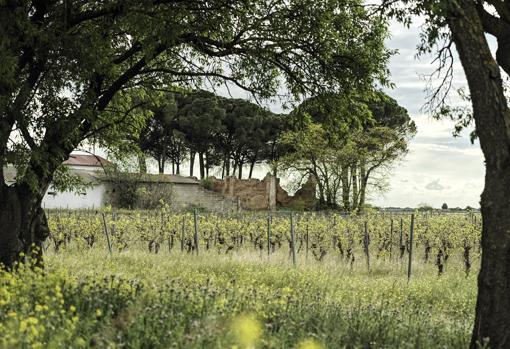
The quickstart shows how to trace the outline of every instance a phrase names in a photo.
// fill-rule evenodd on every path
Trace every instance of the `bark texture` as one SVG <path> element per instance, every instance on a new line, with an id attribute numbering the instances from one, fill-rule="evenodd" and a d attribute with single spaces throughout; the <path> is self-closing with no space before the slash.
<path id="1" fill-rule="evenodd" d="M 36 257 L 41 264 L 42 262 L 42 244 L 49 235 L 49 229 L 45 213 L 41 206 L 41 200 L 36 198 L 30 190 L 24 186 L 18 187 L 9 187 L 3 184 L 0 197 L 0 263 L 9 268 L 13 267 L 18 260 L 21 252 Z"/>
<path id="2" fill-rule="evenodd" d="M 448 21 L 468 82 L 470 90 L 476 127 L 486 162 L 485 188 L 481 197 L 481 206 L 483 223 L 482 240 L 482 257 L 481 268 L 478 279 L 478 293 L 475 322 L 472 337 L 471 348 L 477 348 L 487 340 L 490 348 L 510 348 L 510 170 L 510 114 L 504 93 L 499 67 L 490 52 L 480 18 L 472 1 L 462 0 Z"/>

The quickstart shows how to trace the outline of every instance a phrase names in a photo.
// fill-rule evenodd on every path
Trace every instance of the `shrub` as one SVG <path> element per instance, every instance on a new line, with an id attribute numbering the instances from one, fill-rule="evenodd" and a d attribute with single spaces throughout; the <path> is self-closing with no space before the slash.
<path id="1" fill-rule="evenodd" d="M 116 172 L 107 176 L 107 180 L 110 187 L 108 191 L 109 197 L 108 203 L 116 208 L 137 209 L 158 209 L 171 202 L 172 198 L 172 184 L 164 180 L 164 177 L 156 175 L 138 174 Z"/>

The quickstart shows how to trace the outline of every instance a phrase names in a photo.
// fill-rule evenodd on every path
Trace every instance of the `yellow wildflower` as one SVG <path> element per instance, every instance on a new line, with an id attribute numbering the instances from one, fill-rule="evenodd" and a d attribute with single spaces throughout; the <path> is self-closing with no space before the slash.
<path id="1" fill-rule="evenodd" d="M 242 315 L 238 317 L 234 320 L 233 327 L 234 333 L 238 342 L 242 348 L 253 348 L 260 337 L 262 333 L 262 328 L 260 324 L 257 320 L 254 315 L 250 314 L 248 315 Z"/>

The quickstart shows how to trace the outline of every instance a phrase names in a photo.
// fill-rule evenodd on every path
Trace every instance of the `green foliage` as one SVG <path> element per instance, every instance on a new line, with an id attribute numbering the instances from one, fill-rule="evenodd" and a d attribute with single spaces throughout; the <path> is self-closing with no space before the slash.
<path id="1" fill-rule="evenodd" d="M 162 207 L 166 204 L 170 204 L 173 198 L 172 191 L 172 184 L 167 181 L 162 177 L 152 175 L 128 173 L 115 171 L 108 174 L 105 179 L 110 192 L 111 202 L 109 202 L 113 207 L 129 209 L 157 209 Z"/>
<path id="2" fill-rule="evenodd" d="M 190 158 L 195 154 L 199 154 L 201 176 L 206 177 L 205 172 L 214 166 L 222 165 L 229 176 L 233 164 L 233 172 L 246 163 L 253 164 L 263 161 L 273 161 L 278 159 L 284 151 L 280 148 L 279 137 L 287 125 L 283 116 L 274 114 L 262 107 L 243 99 L 224 98 L 203 90 L 198 90 L 193 92 L 183 93 L 167 93 L 164 98 L 146 107 L 152 114 L 143 130 L 134 140 L 134 145 L 146 154 L 154 158 L 158 161 L 160 172 L 164 169 L 165 162 L 169 160 L 178 166 L 186 159 L 186 154 L 190 152 Z"/>
<path id="3" fill-rule="evenodd" d="M 69 251 L 60 255 L 48 254 L 46 272 L 24 266 L 14 273 L 0 272 L 0 326 L 2 333 L 0 344 L 9 347 L 91 347 L 125 346 L 131 348 L 226 348 L 246 346 L 256 348 L 308 348 L 304 344 L 333 348 L 363 348 L 370 344 L 377 347 L 464 348 L 469 342 L 473 310 L 475 305 L 476 277 L 450 273 L 438 279 L 435 272 L 425 268 L 409 283 L 392 268 L 382 263 L 369 274 L 363 268 L 345 269 L 336 263 L 292 269 L 285 266 L 286 255 L 273 262 L 262 261 L 257 255 L 244 254 L 238 258 L 220 256 L 216 253 L 193 256 L 182 254 L 152 254 L 132 252 L 106 257 L 104 250 L 95 248 L 88 252 Z"/>
<path id="4" fill-rule="evenodd" d="M 205 189 L 212 190 L 213 186 L 213 181 L 211 177 L 207 177 L 200 180 L 200 186 L 204 188 Z"/>
<path id="5" fill-rule="evenodd" d="M 67 166 L 61 165 L 56 171 L 50 188 L 59 192 L 73 192 L 84 193 L 89 189 L 94 187 L 95 183 L 89 179 L 86 179 L 79 175 L 73 174 Z"/>
<path id="6" fill-rule="evenodd" d="M 423 212 L 430 212 L 434 211 L 434 209 L 430 204 L 426 203 L 420 203 L 418 206 L 418 211 Z"/>
<path id="7" fill-rule="evenodd" d="M 282 168 L 296 174 L 299 181 L 310 176 L 316 178 L 318 186 L 319 204 L 324 207 L 336 208 L 341 204 L 346 211 L 363 210 L 365 206 L 366 191 L 374 191 L 383 192 L 387 189 L 385 173 L 393 164 L 407 154 L 409 141 L 416 132 L 416 127 L 405 109 L 394 100 L 379 90 L 361 95 L 350 95 L 326 94 L 306 100 L 290 114 L 291 128 L 282 138 L 282 142 L 289 149 L 282 163 Z"/>
<path id="8" fill-rule="evenodd" d="M 274 97 L 284 87 L 293 99 L 327 90 L 338 92 L 355 88 L 366 89 L 376 82 L 386 83 L 387 73 L 386 64 L 391 53 L 385 49 L 386 25 L 382 19 L 370 17 L 359 0 L 295 1 L 275 1 L 226 2 L 222 0 L 192 3 L 184 1 L 109 0 L 105 1 L 33 1 L 0 3 L 0 62 L 0 161 L 3 168 L 12 149 L 25 154 L 23 176 L 18 182 L 29 186 L 35 194 L 47 186 L 57 168 L 77 146 L 85 142 L 98 142 L 121 153 L 129 149 L 129 141 L 144 128 L 148 115 L 142 107 L 152 99 L 160 99 L 156 91 L 169 90 L 174 91 L 206 86 L 216 88 L 227 81 L 262 98 Z M 196 111 L 204 111 L 197 100 L 190 108 Z M 15 129 L 20 137 L 11 137 Z"/>

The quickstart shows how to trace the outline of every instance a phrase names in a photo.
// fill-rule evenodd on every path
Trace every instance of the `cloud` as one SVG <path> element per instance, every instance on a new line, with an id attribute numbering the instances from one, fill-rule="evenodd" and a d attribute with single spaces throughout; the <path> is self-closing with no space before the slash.
<path id="1" fill-rule="evenodd" d="M 436 190 L 441 191 L 445 189 L 449 189 L 449 187 L 446 187 L 444 186 L 439 183 L 439 179 L 436 179 L 427 184 L 425 187 L 428 190 Z"/>
<path id="2" fill-rule="evenodd" d="M 457 138 L 453 138 L 454 123 L 449 120 L 435 120 L 421 110 L 428 97 L 426 90 L 427 82 L 422 77 L 432 74 L 437 66 L 431 63 L 434 55 L 426 55 L 416 59 L 416 48 L 419 43 L 420 26 L 418 22 L 407 28 L 395 23 L 391 24 L 390 31 L 392 35 L 386 45 L 392 49 L 398 49 L 398 54 L 392 57 L 390 64 L 391 79 L 397 87 L 385 91 L 408 110 L 410 115 L 417 125 L 417 134 L 409 145 L 410 152 L 403 161 L 395 167 L 390 178 L 390 190 L 383 195 L 372 197 L 373 203 L 379 206 L 415 207 L 421 202 L 426 202 L 439 208 L 444 201 L 453 207 L 479 206 L 480 194 L 483 188 L 485 170 L 483 154 L 477 141 L 472 145 L 469 138 L 470 128 Z M 454 67 L 454 88 L 467 87 L 460 62 L 457 58 Z M 462 102 L 453 90 L 449 101 L 451 105 L 457 105 Z M 488 43 L 494 48 L 494 39 Z M 438 80 L 432 83 L 437 85 Z"/>

